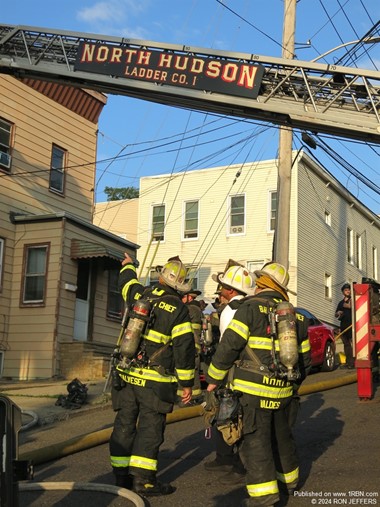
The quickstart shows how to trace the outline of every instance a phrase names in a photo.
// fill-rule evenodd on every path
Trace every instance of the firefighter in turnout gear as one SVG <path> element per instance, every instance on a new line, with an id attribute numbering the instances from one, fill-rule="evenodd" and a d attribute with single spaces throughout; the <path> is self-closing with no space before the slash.
<path id="1" fill-rule="evenodd" d="M 194 385 L 192 390 L 193 402 L 197 402 L 196 398 L 200 399 L 202 394 L 200 378 L 199 379 L 200 363 L 201 341 L 202 322 L 203 314 L 201 307 L 200 302 L 195 299 L 202 294 L 200 290 L 191 290 L 182 296 L 182 301 L 187 307 L 189 311 L 191 325 L 193 330 L 194 336 L 196 356 L 195 359 L 195 372 Z M 181 397 L 182 391 L 180 389 L 177 394 Z"/>
<path id="2" fill-rule="evenodd" d="M 265 507 L 273 506 L 280 498 L 280 491 L 289 495 L 296 487 L 298 482 L 299 468 L 296 447 L 291 428 L 293 421 L 290 415 L 293 399 L 297 403 L 297 390 L 311 368 L 310 345 L 307 332 L 307 326 L 300 315 L 296 315 L 297 336 L 295 346 L 298 350 L 298 361 L 294 368 L 298 373 L 297 379 L 288 380 L 278 362 L 279 343 L 278 336 L 273 334 L 268 316 L 277 303 L 289 300 L 287 288 L 289 280 L 288 271 L 280 264 L 272 262 L 263 266 L 261 270 L 255 271 L 256 281 L 255 294 L 243 300 L 222 338 L 210 365 L 207 378 L 208 384 L 207 391 L 212 391 L 222 384 L 230 368 L 234 367 L 232 386 L 234 390 L 241 393 L 240 401 L 243 409 L 243 442 L 239 452 L 247 470 L 246 486 L 249 497 L 243 501 L 242 506 Z"/>
<path id="3" fill-rule="evenodd" d="M 191 326 L 188 309 L 181 301 L 180 293 L 186 292 L 190 287 L 185 282 L 186 270 L 179 258 L 170 259 L 161 270 L 158 284 L 153 287 L 144 288 L 137 279 L 136 269 L 130 256 L 126 253 L 120 273 L 119 282 L 123 298 L 130 307 L 137 301 L 149 300 L 152 309 L 149 319 L 142 336 L 138 351 L 132 359 L 122 357 L 116 369 L 121 385 L 114 385 L 112 391 L 112 401 L 116 416 L 109 444 L 111 465 L 116 478 L 116 485 L 130 489 L 143 496 L 164 495 L 172 493 L 175 489 L 169 484 L 162 484 L 156 479 L 159 448 L 164 440 L 166 414 L 172 412 L 178 386 L 182 388 L 182 403 L 190 403 L 194 378 L 195 356 L 194 337 Z M 119 349 L 123 350 L 123 343 Z"/>
<path id="4" fill-rule="evenodd" d="M 225 299 L 227 303 L 220 315 L 220 324 L 219 326 L 221 338 L 236 312 L 242 299 L 249 294 L 253 294 L 253 275 L 240 265 L 232 265 L 225 272 L 212 275 L 213 281 L 217 283 L 221 296 Z M 240 458 L 238 450 L 240 443 L 238 442 L 234 445 L 230 445 L 226 443 L 221 432 L 217 430 L 212 433 L 216 448 L 216 458 L 205 463 L 205 469 L 209 471 L 224 471 L 229 473 L 219 479 L 221 484 L 235 484 L 244 482 L 246 472 Z"/>

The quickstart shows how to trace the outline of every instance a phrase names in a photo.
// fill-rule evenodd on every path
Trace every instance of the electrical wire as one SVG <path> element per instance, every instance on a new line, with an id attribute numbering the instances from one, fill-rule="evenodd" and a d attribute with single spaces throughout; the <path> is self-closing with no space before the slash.
<path id="1" fill-rule="evenodd" d="M 245 18 L 240 15 L 235 11 L 224 3 L 224 2 L 220 0 L 215 0 L 226 9 L 228 10 L 237 17 L 243 21 L 262 35 L 263 35 L 270 40 L 280 47 L 282 49 L 284 49 L 284 46 L 259 28 Z"/>

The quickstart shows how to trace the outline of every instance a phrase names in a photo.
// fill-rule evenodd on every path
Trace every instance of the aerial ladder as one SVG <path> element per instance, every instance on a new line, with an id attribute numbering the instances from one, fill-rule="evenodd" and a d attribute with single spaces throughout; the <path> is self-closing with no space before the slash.
<path id="1" fill-rule="evenodd" d="M 56 82 L 111 94 L 118 94 L 177 107 L 257 120 L 297 129 L 323 133 L 380 144 L 380 72 L 336 65 L 262 56 L 257 54 L 212 50 L 199 47 L 163 43 L 34 27 L 0 24 L 0 72 L 18 77 Z"/>
<path id="2" fill-rule="evenodd" d="M 0 72 L 21 79 L 34 79 L 140 99 L 177 107 L 261 121 L 291 128 L 380 144 L 380 72 L 337 65 L 263 56 L 258 54 L 215 50 L 198 47 L 35 27 L 0 24 Z M 372 368 L 375 364 L 380 337 L 379 284 L 366 280 L 360 284 L 354 284 L 354 309 L 356 362 L 358 381 L 358 394 L 361 399 L 370 399 L 373 394 Z M 18 409 L 6 398 L 0 396 L 0 435 L 2 443 L 1 455 L 6 458 L 0 471 L 1 492 L 0 506 L 17 506 L 17 480 L 31 475 L 30 464 L 19 463 L 17 476 L 13 468 L 17 465 L 17 434 L 20 426 Z"/>
<path id="3" fill-rule="evenodd" d="M 372 399 L 374 391 L 374 378 L 378 380 L 379 372 L 379 356 L 378 356 L 380 341 L 380 284 L 371 279 L 363 278 L 361 283 L 353 283 L 354 292 L 353 319 L 353 334 L 354 354 L 356 358 L 355 365 L 357 372 L 357 388 L 360 401 L 368 401 Z"/>

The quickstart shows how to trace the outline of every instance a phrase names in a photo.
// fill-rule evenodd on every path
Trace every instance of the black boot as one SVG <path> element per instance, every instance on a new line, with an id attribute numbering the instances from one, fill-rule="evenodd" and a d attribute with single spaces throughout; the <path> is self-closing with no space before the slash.
<path id="1" fill-rule="evenodd" d="M 151 480 L 139 477 L 134 477 L 133 491 L 142 496 L 159 496 L 172 494 L 176 489 L 170 484 L 161 483 L 155 479 Z"/>
<path id="2" fill-rule="evenodd" d="M 115 485 L 129 490 L 132 490 L 133 486 L 133 476 L 130 475 L 126 470 L 120 469 L 113 469 L 113 470 L 115 477 Z"/>

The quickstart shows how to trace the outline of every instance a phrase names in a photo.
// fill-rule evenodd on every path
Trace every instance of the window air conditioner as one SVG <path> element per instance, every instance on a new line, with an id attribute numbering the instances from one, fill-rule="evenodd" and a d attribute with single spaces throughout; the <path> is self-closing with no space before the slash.
<path id="1" fill-rule="evenodd" d="M 0 165 L 9 169 L 11 164 L 11 156 L 8 154 L 4 152 L 0 151 Z"/>

